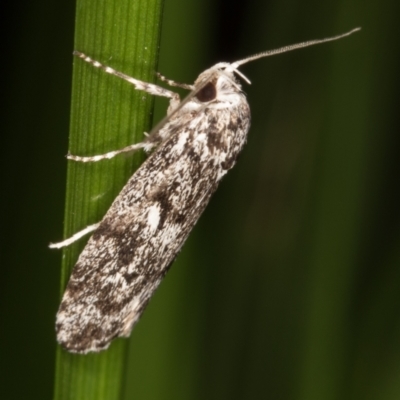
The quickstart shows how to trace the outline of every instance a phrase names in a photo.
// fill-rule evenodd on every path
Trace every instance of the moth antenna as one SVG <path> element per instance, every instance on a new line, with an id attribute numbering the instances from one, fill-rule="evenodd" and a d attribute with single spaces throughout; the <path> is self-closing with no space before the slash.
<path id="1" fill-rule="evenodd" d="M 337 40 L 341 39 L 361 30 L 361 28 L 357 27 L 346 33 L 331 37 L 323 39 L 312 40 L 282 47 L 280 48 L 263 52 L 253 55 L 241 60 L 239 60 L 230 64 L 230 69 L 235 70 L 240 66 L 251 61 L 261 58 L 283 53 L 302 48 Z"/>

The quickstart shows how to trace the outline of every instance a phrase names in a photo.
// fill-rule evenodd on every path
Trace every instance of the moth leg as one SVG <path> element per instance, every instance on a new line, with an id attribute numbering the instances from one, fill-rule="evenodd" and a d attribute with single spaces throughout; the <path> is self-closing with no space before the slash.
<path id="1" fill-rule="evenodd" d="M 160 73 L 158 71 L 156 74 L 158 78 L 162 81 L 167 83 L 170 86 L 174 87 L 178 87 L 189 90 L 193 90 L 195 89 L 194 85 L 192 85 L 181 83 L 176 82 L 167 78 Z"/>
<path id="2" fill-rule="evenodd" d="M 82 230 L 76 233 L 69 238 L 64 240 L 64 241 L 56 243 L 51 243 L 49 244 L 49 248 L 56 249 L 60 249 L 60 248 L 68 246 L 73 243 L 77 241 L 84 236 L 93 231 L 96 230 L 100 223 L 95 223 L 97 224 L 90 225 L 85 228 Z"/>
<path id="3" fill-rule="evenodd" d="M 120 154 L 135 151 L 139 149 L 143 149 L 147 152 L 151 150 L 159 144 L 156 137 L 153 138 L 146 133 L 145 132 L 146 139 L 142 142 L 130 145 L 118 150 L 108 152 L 104 154 L 92 156 L 79 156 L 73 155 L 69 153 L 67 155 L 67 159 L 80 162 L 95 162 L 100 161 L 106 159 L 110 159 Z"/>
<path id="4" fill-rule="evenodd" d="M 99 68 L 106 72 L 110 74 L 118 77 L 134 85 L 136 89 L 141 90 L 153 95 L 170 98 L 170 104 L 171 110 L 175 108 L 179 105 L 180 101 L 180 97 L 178 93 L 173 92 L 164 88 L 151 83 L 144 82 L 129 76 L 112 68 L 105 65 L 78 51 L 74 51 L 73 54 L 87 62 L 97 68 Z"/>

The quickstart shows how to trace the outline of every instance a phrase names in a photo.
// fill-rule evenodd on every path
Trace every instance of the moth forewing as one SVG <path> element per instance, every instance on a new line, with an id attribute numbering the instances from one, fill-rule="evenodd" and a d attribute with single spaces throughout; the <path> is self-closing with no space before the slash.
<path id="1" fill-rule="evenodd" d="M 239 66 L 254 59 L 284 51 L 280 49 L 247 58 L 233 63 L 219 63 L 200 74 L 193 85 L 171 84 L 194 89 L 182 102 L 177 94 L 161 87 L 132 78 L 100 63 L 79 52 L 74 53 L 87 62 L 134 85 L 138 89 L 171 99 L 167 115 L 151 132 L 143 142 L 102 155 L 89 157 L 69 156 L 72 160 L 86 162 L 98 161 L 141 148 L 154 151 L 129 180 L 111 206 L 101 222 L 52 247 L 67 245 L 84 233 L 94 231 L 73 270 L 61 302 L 56 321 L 57 340 L 62 346 L 71 352 L 84 353 L 106 349 L 115 337 L 128 336 L 218 186 L 221 179 L 233 166 L 246 141 L 250 123 L 250 108 L 234 73 L 249 82 L 238 70 Z M 340 38 L 349 34 L 333 38 L 307 42 L 283 48 L 287 51 Z"/>

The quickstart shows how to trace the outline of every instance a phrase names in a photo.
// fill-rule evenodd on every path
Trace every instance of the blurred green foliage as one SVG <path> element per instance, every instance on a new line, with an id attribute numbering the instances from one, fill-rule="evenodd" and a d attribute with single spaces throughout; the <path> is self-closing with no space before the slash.
<path id="1" fill-rule="evenodd" d="M 241 68 L 254 84 L 244 85 L 254 116 L 248 144 L 234 170 L 226 177 L 131 337 L 124 399 L 271 399 L 322 400 L 338 399 L 397 400 L 400 396 L 400 249 L 398 176 L 399 122 L 397 101 L 399 90 L 399 3 L 392 1 L 373 2 L 249 1 L 166 0 L 164 8 L 159 71 L 177 81 L 193 82 L 199 72 L 219 61 L 230 61 L 267 49 L 306 40 L 334 35 L 362 25 L 363 31 L 341 41 L 257 61 Z M 45 1 L 10 3 L 7 13 L 2 13 L 5 45 L 4 61 L 5 71 L 1 166 L 0 333 L 0 399 L 50 399 L 53 395 L 55 355 L 54 317 L 59 303 L 59 271 L 61 254 L 47 249 L 48 242 L 61 238 L 65 193 L 66 164 L 73 41 L 74 3 Z M 165 112 L 166 101 L 158 101 L 156 119 Z"/>

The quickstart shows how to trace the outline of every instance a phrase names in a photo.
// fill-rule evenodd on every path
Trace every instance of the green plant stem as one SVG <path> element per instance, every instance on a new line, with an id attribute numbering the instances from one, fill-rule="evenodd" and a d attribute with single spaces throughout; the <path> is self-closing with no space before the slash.
<path id="1" fill-rule="evenodd" d="M 69 150 L 72 154 L 85 155 L 101 154 L 140 141 L 144 132 L 149 130 L 152 115 L 153 99 L 148 94 L 134 90 L 129 84 L 107 74 L 76 58 L 74 62 L 70 136 Z M 87 0 L 78 0 L 76 14 L 75 49 L 83 52 L 95 59 L 127 74 L 146 81 L 154 81 L 157 61 L 162 11 L 162 0 L 111 0 L 107 1 Z M 128 178 L 140 163 L 142 157 L 140 153 L 130 157 L 122 157 L 91 164 L 69 162 L 68 169 L 64 235 L 68 237 L 88 225 L 99 221 Z M 120 339 L 113 342 L 109 349 L 97 354 L 81 355 L 71 354 L 58 347 L 56 359 L 55 399 L 109 400 L 121 398 L 126 359 L 127 341 Z M 72 269 L 84 245 L 85 239 L 64 250 L 62 264 L 61 293 L 65 287 Z"/>

